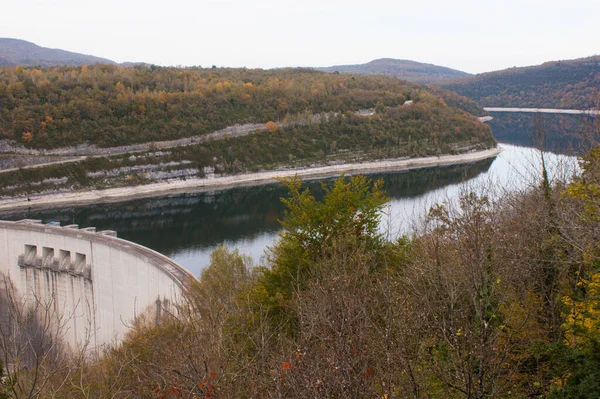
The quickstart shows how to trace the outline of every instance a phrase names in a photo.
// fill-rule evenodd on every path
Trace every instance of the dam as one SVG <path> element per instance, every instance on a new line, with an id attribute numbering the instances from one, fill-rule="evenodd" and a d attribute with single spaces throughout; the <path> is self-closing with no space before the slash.
<path id="1" fill-rule="evenodd" d="M 117 238 L 114 231 L 95 231 L 95 227 L 79 229 L 77 225 L 61 226 L 55 223 L 43 224 L 39 221 L 26 219 L 19 221 L 0 221 L 0 325 L 5 332 L 15 321 L 8 307 L 9 302 L 31 307 L 36 306 L 52 313 L 54 328 L 59 328 L 62 341 L 74 350 L 84 349 L 98 352 L 109 345 L 119 343 L 131 328 L 136 318 L 142 315 L 154 322 L 159 322 L 161 313 L 174 311 L 174 305 L 181 300 L 186 289 L 196 279 L 193 275 L 168 257 L 143 246 Z"/>

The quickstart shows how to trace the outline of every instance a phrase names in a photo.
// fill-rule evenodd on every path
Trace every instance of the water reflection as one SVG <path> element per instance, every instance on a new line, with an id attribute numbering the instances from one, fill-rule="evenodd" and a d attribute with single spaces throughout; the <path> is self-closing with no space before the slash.
<path id="1" fill-rule="evenodd" d="M 94 226 L 98 229 L 116 230 L 119 236 L 152 248 L 169 256 L 196 274 L 208 263 L 210 254 L 218 244 L 223 242 L 251 256 L 258 262 L 266 247 L 276 239 L 280 227 L 278 221 L 283 215 L 284 207 L 279 199 L 287 193 L 281 185 L 263 185 L 265 186 L 237 188 L 224 191 L 191 193 L 167 197 L 129 201 L 124 203 L 65 208 L 48 211 L 20 212 L 0 215 L 0 218 L 14 220 L 25 218 L 41 219 L 45 222 L 60 221 L 62 225 L 75 223 L 83 227 Z M 373 178 L 382 178 L 391 199 L 380 229 L 391 237 L 410 232 L 412 221 L 421 219 L 433 203 L 443 200 L 454 201 L 465 184 L 519 189 L 535 183 L 540 175 L 540 153 L 530 147 L 531 129 L 535 128 L 535 114 L 502 114 L 495 117 L 492 127 L 499 140 L 519 145 L 502 144 L 503 152 L 496 158 L 472 164 L 435 168 L 406 172 L 375 174 Z M 553 127 L 546 144 L 557 152 L 545 154 L 551 174 L 563 173 L 562 179 L 577 171 L 575 157 L 564 156 L 569 150 L 556 151 L 558 147 L 574 143 L 569 129 L 576 129 L 578 116 L 554 118 L 552 114 L 545 122 Z M 323 195 L 319 182 L 306 182 L 307 186 L 319 197 Z M 567 128 L 562 137 L 557 126 Z"/>
<path id="2" fill-rule="evenodd" d="M 597 128 L 598 119 L 587 115 L 551 114 L 547 114 L 500 112 L 490 112 L 494 119 L 488 122 L 496 139 L 500 142 L 527 147 L 539 148 L 536 132 L 543 133 L 543 141 L 542 148 L 546 151 L 563 154 L 572 155 L 582 154 L 589 146 L 589 140 Z"/>
<path id="3" fill-rule="evenodd" d="M 58 221 L 64 224 L 76 223 L 83 227 L 94 226 L 99 230 L 107 229 L 116 230 L 121 237 L 141 244 L 173 257 L 197 273 L 201 267 L 195 263 L 205 264 L 208 255 L 218 243 L 224 242 L 250 253 L 258 260 L 265 246 L 273 241 L 279 230 L 278 220 L 283 216 L 284 207 L 279 198 L 286 196 L 286 191 L 280 184 L 254 187 L 235 188 L 231 190 L 184 194 L 178 196 L 137 200 L 120 203 L 37 211 L 23 211 L 3 216 L 3 218 L 15 220 L 23 218 L 41 219 L 45 222 Z M 425 169 L 415 171 L 380 174 L 373 174 L 372 178 L 384 180 L 386 190 L 393 199 L 406 199 L 417 198 L 436 188 L 466 181 L 486 172 L 492 164 L 492 159 L 473 164 Z M 305 183 L 318 198 L 324 194 L 320 182 Z"/>

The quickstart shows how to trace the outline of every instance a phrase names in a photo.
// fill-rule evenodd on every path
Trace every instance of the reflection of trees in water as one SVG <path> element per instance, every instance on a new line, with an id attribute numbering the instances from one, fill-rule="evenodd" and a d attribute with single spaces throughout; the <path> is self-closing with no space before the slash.
<path id="1" fill-rule="evenodd" d="M 519 113 L 492 113 L 494 119 L 488 122 L 496 139 L 501 142 L 529 147 L 538 147 L 535 137 L 536 125 L 536 117 L 541 121 L 541 125 L 546 137 L 544 145 L 544 150 L 562 154 L 580 154 L 585 150 L 586 142 L 582 138 L 588 136 L 596 119 L 585 115 L 551 114 Z"/>
<path id="2" fill-rule="evenodd" d="M 383 178 L 385 183 L 385 189 L 390 197 L 395 199 L 406 198 L 412 198 L 420 196 L 432 190 L 453 184 L 457 184 L 471 179 L 488 170 L 494 159 L 488 159 L 473 164 L 424 169 L 400 173 L 392 173 L 381 175 L 373 175 L 372 178 Z"/>
<path id="3" fill-rule="evenodd" d="M 223 241 L 237 241 L 267 232 L 279 231 L 278 219 L 283 216 L 284 206 L 279 199 L 288 193 L 280 184 L 254 187 L 238 188 L 223 191 L 185 194 L 177 196 L 130 201 L 123 203 L 99 205 L 50 211 L 14 214 L 7 217 L 13 220 L 26 217 L 51 221 L 59 221 L 63 224 L 78 223 L 81 227 L 94 226 L 99 230 L 106 229 L 116 230 L 119 236 L 167 254 L 177 250 L 211 246 Z M 436 188 L 465 181 L 487 171 L 493 160 L 487 160 L 474 164 L 424 169 L 414 171 L 371 175 L 375 179 L 384 178 L 386 190 L 392 198 L 413 198 Z M 313 181 L 305 183 L 318 198 L 324 194 L 320 182 Z"/>

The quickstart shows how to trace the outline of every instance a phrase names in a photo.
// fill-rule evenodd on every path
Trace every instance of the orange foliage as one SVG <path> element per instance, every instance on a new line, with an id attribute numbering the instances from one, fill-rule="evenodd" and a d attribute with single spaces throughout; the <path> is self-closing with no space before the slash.
<path id="1" fill-rule="evenodd" d="M 27 131 L 25 133 L 24 131 L 21 137 L 21 140 L 25 143 L 31 143 L 31 142 L 33 139 L 33 135 L 31 132 Z"/>
<path id="2" fill-rule="evenodd" d="M 292 369 L 292 366 L 290 362 L 286 362 L 282 363 L 281 367 L 283 371 L 288 371 Z"/>
<path id="3" fill-rule="evenodd" d="M 272 133 L 276 133 L 278 129 L 278 125 L 274 122 L 272 121 L 268 121 L 265 126 L 268 131 Z"/>

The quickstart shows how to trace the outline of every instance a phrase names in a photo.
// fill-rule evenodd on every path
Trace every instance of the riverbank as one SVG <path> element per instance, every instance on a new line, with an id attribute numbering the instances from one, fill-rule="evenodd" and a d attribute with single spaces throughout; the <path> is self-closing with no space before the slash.
<path id="1" fill-rule="evenodd" d="M 501 151 L 500 147 L 485 150 L 455 155 L 446 155 L 430 157 L 402 159 L 394 159 L 371 162 L 336 165 L 280 171 L 273 171 L 209 178 L 198 178 L 165 182 L 136 186 L 97 190 L 80 191 L 69 193 L 54 194 L 6 199 L 0 201 L 0 211 L 23 208 L 43 208 L 100 203 L 120 202 L 125 200 L 191 192 L 224 189 L 241 186 L 250 186 L 271 184 L 282 178 L 297 176 L 304 179 L 318 179 L 338 176 L 345 174 L 373 173 L 385 171 L 402 171 L 442 166 L 472 163 L 497 156 Z"/>
<path id="2" fill-rule="evenodd" d="M 506 112 L 539 113 L 559 114 L 580 115 L 587 115 L 596 116 L 600 115 L 600 110 L 586 110 L 564 109 L 540 108 L 521 108 L 499 107 L 484 107 L 484 110 L 488 112 Z"/>

